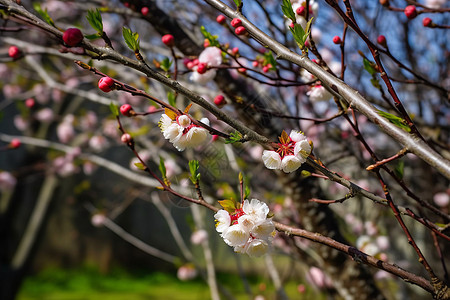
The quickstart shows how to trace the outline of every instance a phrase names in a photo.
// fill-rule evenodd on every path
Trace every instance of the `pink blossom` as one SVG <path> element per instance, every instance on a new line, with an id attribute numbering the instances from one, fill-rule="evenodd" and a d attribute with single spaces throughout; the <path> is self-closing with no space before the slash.
<path id="1" fill-rule="evenodd" d="M 177 272 L 177 276 L 179 280 L 186 281 L 194 279 L 197 275 L 197 271 L 194 266 L 190 264 L 187 264 L 180 267 Z"/>
<path id="2" fill-rule="evenodd" d="M 35 113 L 35 117 L 37 120 L 45 123 L 49 123 L 53 120 L 54 116 L 54 115 L 53 111 L 49 108 L 44 108 Z"/>
<path id="3" fill-rule="evenodd" d="M 442 192 L 441 193 L 437 193 L 433 196 L 433 200 L 437 206 L 442 207 L 446 207 L 449 205 L 450 201 L 450 197 L 448 193 Z"/>
<path id="4" fill-rule="evenodd" d="M 3 191 L 11 191 L 15 186 L 17 182 L 17 180 L 10 172 L 4 171 L 0 171 L 0 190 Z"/>
<path id="5" fill-rule="evenodd" d="M 93 149 L 94 151 L 98 152 L 102 151 L 107 148 L 109 144 L 105 137 L 97 135 L 90 138 L 89 143 L 89 147 Z"/>
<path id="6" fill-rule="evenodd" d="M 191 240 L 192 244 L 198 245 L 206 241 L 208 237 L 208 234 L 206 230 L 202 229 L 198 230 L 196 230 L 191 236 Z"/>

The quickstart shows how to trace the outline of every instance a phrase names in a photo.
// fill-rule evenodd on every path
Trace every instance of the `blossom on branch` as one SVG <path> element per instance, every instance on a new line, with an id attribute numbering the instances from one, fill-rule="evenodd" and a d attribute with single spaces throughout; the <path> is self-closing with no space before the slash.
<path id="1" fill-rule="evenodd" d="M 220 201 L 224 209 L 218 211 L 214 216 L 216 220 L 216 231 L 220 233 L 226 244 L 233 247 L 235 252 L 240 253 L 245 253 L 251 256 L 258 257 L 264 255 L 269 250 L 269 246 L 275 234 L 275 228 L 270 216 L 268 218 L 269 210 L 267 204 L 256 199 L 245 200 L 242 205 L 235 203 L 230 200 L 226 200 Z"/>
<path id="2" fill-rule="evenodd" d="M 198 125 L 193 124 L 189 116 L 185 114 L 179 115 L 171 111 L 166 109 L 166 113 L 162 114 L 161 118 L 159 122 L 159 126 L 165 138 L 169 140 L 174 146 L 178 151 L 182 151 L 188 147 L 195 147 L 200 145 L 205 142 L 209 134 L 208 130 Z M 207 118 L 203 118 L 199 121 L 209 126 L 209 121 Z"/>
<path id="3" fill-rule="evenodd" d="M 311 146 L 303 133 L 295 130 L 292 130 L 289 137 L 284 130 L 279 140 L 280 142 L 275 146 L 276 150 L 264 150 L 262 157 L 265 166 L 269 169 L 277 169 L 282 170 L 286 173 L 290 173 L 296 170 L 304 163 L 311 152 Z"/>
<path id="4" fill-rule="evenodd" d="M 197 83 L 203 84 L 211 80 L 215 77 L 216 73 L 216 69 L 208 69 L 208 68 L 221 66 L 222 62 L 222 52 L 220 48 L 214 47 L 207 47 L 199 56 L 198 60 L 198 64 L 192 68 L 193 71 L 189 79 Z M 206 66 L 206 72 L 203 67 L 199 69 L 199 66 Z"/>

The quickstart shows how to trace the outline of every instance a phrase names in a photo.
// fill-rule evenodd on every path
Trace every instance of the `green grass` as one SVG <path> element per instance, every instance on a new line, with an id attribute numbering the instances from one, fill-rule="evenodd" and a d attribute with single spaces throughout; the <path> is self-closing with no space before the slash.
<path id="1" fill-rule="evenodd" d="M 180 281 L 173 275 L 159 272 L 140 274 L 130 274 L 122 270 L 114 270 L 106 275 L 101 274 L 91 267 L 73 270 L 49 269 L 34 276 L 26 278 L 18 295 L 17 300 L 120 300 L 124 299 L 133 300 L 166 299 L 177 300 L 210 299 L 209 287 L 201 279 L 185 282 Z M 227 274 L 218 274 L 218 281 L 230 291 L 232 295 L 238 299 L 246 300 L 250 297 L 245 293 L 243 284 L 238 276 Z M 251 275 L 247 279 L 254 294 L 262 294 L 268 299 L 275 299 L 274 287 L 268 281 Z M 292 282 L 285 286 L 287 293 L 291 299 L 325 299 L 322 294 L 316 292 L 311 287 L 307 287 L 306 292 L 301 295 L 297 292 L 297 284 Z M 267 288 L 261 292 L 259 288 L 262 282 L 266 282 Z"/>

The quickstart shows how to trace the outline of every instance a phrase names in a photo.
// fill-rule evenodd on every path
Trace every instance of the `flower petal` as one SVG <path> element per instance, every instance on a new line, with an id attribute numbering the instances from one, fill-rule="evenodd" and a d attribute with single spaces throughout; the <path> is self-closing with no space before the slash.
<path id="1" fill-rule="evenodd" d="M 281 165 L 281 158 L 279 154 L 277 152 L 269 150 L 264 150 L 263 152 L 262 159 L 264 163 L 265 166 L 269 169 L 280 169 Z"/>

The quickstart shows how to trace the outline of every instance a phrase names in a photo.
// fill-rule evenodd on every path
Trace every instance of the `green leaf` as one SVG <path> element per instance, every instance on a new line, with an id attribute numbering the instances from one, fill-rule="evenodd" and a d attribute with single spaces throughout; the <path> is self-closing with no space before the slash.
<path id="1" fill-rule="evenodd" d="M 305 43 L 307 39 L 310 34 L 311 30 L 311 25 L 314 18 L 313 16 L 307 23 L 306 26 L 305 30 L 305 34 L 303 44 Z"/>
<path id="2" fill-rule="evenodd" d="M 305 32 L 300 24 L 295 23 L 294 26 L 294 28 L 290 27 L 289 27 L 297 44 L 299 47 L 299 48 L 303 50 L 305 46 L 304 45 L 305 42 L 307 38 L 307 36 L 305 33 Z"/>
<path id="3" fill-rule="evenodd" d="M 375 66 L 375 63 L 372 62 L 367 59 L 368 58 L 363 57 L 363 61 L 364 69 L 370 73 L 370 75 L 373 75 L 377 73 L 377 71 L 374 66 Z"/>
<path id="4" fill-rule="evenodd" d="M 140 48 L 139 43 L 139 34 L 136 32 L 132 32 L 131 29 L 129 29 L 125 27 L 123 27 L 122 33 L 123 31 L 123 36 L 128 47 L 135 52 L 138 52 Z"/>
<path id="5" fill-rule="evenodd" d="M 87 13 L 87 19 L 92 28 L 97 31 L 100 35 L 103 33 L 103 27 L 102 18 L 99 10 L 98 8 L 95 10 L 88 10 Z"/>
<path id="6" fill-rule="evenodd" d="M 397 165 L 394 170 L 394 172 L 398 178 L 403 179 L 404 171 L 404 162 L 403 160 L 399 160 Z"/>
<path id="7" fill-rule="evenodd" d="M 161 173 L 163 178 L 166 178 L 166 169 L 165 165 L 164 160 L 161 156 L 160 159 L 159 169 Z"/>
<path id="8" fill-rule="evenodd" d="M 411 129 L 408 125 L 405 120 L 395 115 L 379 110 L 378 111 L 377 113 L 381 116 L 387 119 L 393 124 L 398 127 L 406 131 L 406 132 L 410 132 L 411 130 Z"/>
<path id="9" fill-rule="evenodd" d="M 292 5 L 290 1 L 291 0 L 283 0 L 282 6 L 281 6 L 283 14 L 289 19 L 293 22 L 295 22 L 296 18 L 295 16 L 295 12 L 293 10 Z"/>
<path id="10" fill-rule="evenodd" d="M 199 181 L 200 177 L 200 173 L 198 173 L 199 165 L 199 161 L 197 160 L 192 160 L 190 161 L 189 162 L 189 167 L 191 175 L 190 177 L 189 177 L 193 184 L 195 184 Z"/>
<path id="11" fill-rule="evenodd" d="M 174 93 L 169 91 L 167 94 L 168 101 L 171 106 L 176 107 L 176 100 L 175 95 Z"/>
<path id="12" fill-rule="evenodd" d="M 242 5 L 242 0 L 234 0 L 234 2 L 238 8 Z"/>
<path id="13" fill-rule="evenodd" d="M 249 196 L 251 191 L 250 190 L 249 186 L 247 185 L 245 185 L 244 190 L 244 199 L 248 199 Z"/>
<path id="14" fill-rule="evenodd" d="M 94 33 L 96 34 L 86 35 L 85 34 L 85 38 L 90 39 L 88 40 L 93 40 L 97 39 L 101 37 L 98 33 Z"/>
<path id="15" fill-rule="evenodd" d="M 110 109 L 112 113 L 115 117 L 119 116 L 119 110 L 117 106 L 118 105 L 116 105 L 112 102 L 111 101 L 109 108 L 110 106 Z"/>
<path id="16" fill-rule="evenodd" d="M 203 35 L 209 42 L 211 47 L 220 47 L 220 43 L 218 41 L 218 37 L 217 35 L 213 35 L 206 30 L 204 26 L 201 26 L 200 30 Z"/>
<path id="17" fill-rule="evenodd" d="M 370 80 L 373 86 L 378 89 L 381 87 L 378 79 L 374 77 Z"/>
<path id="18" fill-rule="evenodd" d="M 230 132 L 230 137 L 224 141 L 226 142 L 224 143 L 229 144 L 239 142 L 241 141 L 242 137 L 242 135 L 238 132 L 232 132 L 231 134 Z"/>
<path id="19" fill-rule="evenodd" d="M 146 167 L 140 162 L 136 163 L 133 164 L 137 167 L 137 168 L 141 170 L 145 170 Z"/>
<path id="20" fill-rule="evenodd" d="M 160 62 L 160 66 L 163 71 L 168 72 L 169 71 L 171 67 L 173 62 L 167 57 L 166 57 Z"/>
<path id="21" fill-rule="evenodd" d="M 273 66 L 269 69 L 271 70 L 275 70 L 276 68 L 277 63 L 271 51 L 269 51 L 264 53 L 264 58 L 263 65 L 271 64 Z"/>
<path id="22" fill-rule="evenodd" d="M 237 208 L 236 202 L 233 200 L 220 200 L 219 203 L 222 207 L 225 210 L 229 213 L 231 214 L 235 213 L 235 212 Z"/>
<path id="23" fill-rule="evenodd" d="M 34 4 L 33 2 L 33 7 L 39 14 L 45 22 L 46 22 L 52 26 L 56 28 L 56 26 L 53 20 L 49 15 L 46 8 L 44 12 L 44 10 L 42 10 L 40 3 L 35 2 Z"/>

